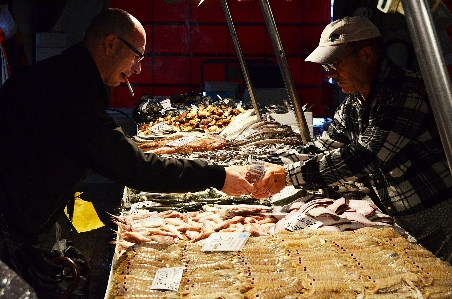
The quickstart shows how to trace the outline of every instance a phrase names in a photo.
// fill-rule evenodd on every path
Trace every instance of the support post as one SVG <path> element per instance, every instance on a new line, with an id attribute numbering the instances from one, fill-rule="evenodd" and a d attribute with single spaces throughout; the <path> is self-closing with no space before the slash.
<path id="1" fill-rule="evenodd" d="M 268 0 L 259 0 L 261 8 L 272 43 L 279 65 L 282 75 L 288 94 L 288 95 L 292 102 L 294 107 L 294 110 L 302 139 L 305 144 L 311 140 L 307 124 L 301 104 L 299 100 L 293 80 L 283 48 L 273 15 Z"/>
<path id="2" fill-rule="evenodd" d="M 452 89 L 451 79 L 446 67 L 446 63 L 441 50 L 428 3 L 424 0 L 402 0 L 403 8 L 411 38 L 412 39 L 419 66 L 422 73 L 431 105 L 439 131 L 450 170 L 452 171 Z"/>

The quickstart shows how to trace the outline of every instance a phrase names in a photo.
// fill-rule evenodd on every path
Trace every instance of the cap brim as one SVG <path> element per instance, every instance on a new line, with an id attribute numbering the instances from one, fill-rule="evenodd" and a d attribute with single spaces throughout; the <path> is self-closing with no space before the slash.
<path id="1" fill-rule="evenodd" d="M 346 47 L 346 44 L 338 44 L 340 45 L 319 46 L 304 60 L 306 61 L 313 62 L 321 64 L 328 64 L 333 63 Z"/>

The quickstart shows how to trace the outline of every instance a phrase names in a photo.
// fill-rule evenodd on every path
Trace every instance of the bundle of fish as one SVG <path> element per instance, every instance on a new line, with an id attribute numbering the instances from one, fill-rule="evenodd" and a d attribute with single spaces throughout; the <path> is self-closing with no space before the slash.
<path id="1" fill-rule="evenodd" d="M 264 214 L 269 208 L 264 206 L 244 205 L 239 205 L 226 209 L 216 209 L 208 211 L 182 213 L 172 210 L 161 212 L 142 210 L 138 213 L 123 214 L 118 216 L 112 215 L 112 221 L 118 225 L 117 240 L 113 242 L 118 245 L 117 250 L 119 254 L 126 248 L 137 243 L 158 242 L 156 243 L 171 244 L 185 240 L 196 242 L 206 239 L 214 232 L 248 232 L 253 236 L 269 235 L 276 223 L 276 219 Z"/>
<path id="2" fill-rule="evenodd" d="M 231 146 L 247 146 L 271 144 L 284 144 L 293 145 L 302 144 L 301 135 L 293 131 L 291 127 L 287 125 L 283 125 L 274 121 L 267 121 L 265 120 L 259 121 L 257 116 L 253 110 L 249 110 L 244 113 L 236 117 L 219 135 L 226 138 Z"/>
<path id="3" fill-rule="evenodd" d="M 225 205 L 244 204 L 256 204 L 257 200 L 250 195 L 230 196 L 214 188 L 209 188 L 203 191 L 182 193 L 153 193 L 140 191 L 125 187 L 122 202 L 122 207 L 127 208 L 129 213 L 137 213 L 141 210 L 144 210 L 160 212 L 170 210 L 174 210 L 179 212 L 200 211 L 207 205 L 212 205 L 221 204 Z M 271 204 L 269 199 L 260 200 L 260 204 L 269 206 Z"/>
<path id="4" fill-rule="evenodd" d="M 265 160 L 268 154 L 278 150 L 288 150 L 292 147 L 286 144 L 278 143 L 272 143 L 256 145 L 236 146 L 229 142 L 228 142 L 225 147 L 212 151 L 180 152 L 169 155 L 166 157 L 196 159 L 202 159 L 206 161 L 210 164 L 239 165 L 249 165 L 252 160 Z"/>
<path id="5" fill-rule="evenodd" d="M 354 230 L 365 227 L 372 226 L 376 227 L 393 225 L 394 221 L 390 216 L 382 213 L 372 202 L 364 199 L 360 200 L 348 199 L 344 197 L 335 200 L 328 198 L 318 198 L 314 199 L 314 196 L 310 196 L 313 200 L 303 201 L 296 201 L 283 207 L 280 211 L 289 213 L 279 220 L 275 228 L 276 231 L 287 230 L 291 223 L 296 223 L 298 217 L 308 217 L 315 220 L 316 229 L 327 231 L 343 231 Z"/>
<path id="6" fill-rule="evenodd" d="M 142 149 L 145 152 L 150 152 L 158 154 L 188 153 L 203 151 L 211 151 L 225 147 L 227 143 L 226 139 L 216 134 L 198 133 L 193 133 L 191 134 L 178 134 L 162 138 L 152 140 L 140 141 L 135 141 L 138 147 Z"/>
<path id="7" fill-rule="evenodd" d="M 260 145 L 271 144 L 278 143 L 276 144 L 298 145 L 302 144 L 301 135 L 293 131 L 291 127 L 287 125 L 283 125 L 277 122 L 273 121 L 261 121 L 251 125 L 234 139 L 229 139 L 229 142 L 234 146 L 247 146 Z"/>
<path id="8" fill-rule="evenodd" d="M 452 267 L 448 263 L 437 258 L 430 252 L 415 244 L 409 242 L 391 228 L 363 228 L 352 232 L 331 232 L 308 230 L 296 232 L 281 232 L 274 236 L 268 236 L 249 238 L 240 252 L 222 252 L 206 253 L 201 251 L 201 245 L 184 241 L 171 245 L 140 243 L 129 248 L 114 264 L 107 291 L 106 299 L 121 298 L 198 298 L 207 299 L 230 298 L 287 298 L 333 299 L 354 298 L 366 299 L 411 298 L 452 298 Z M 185 267 L 177 291 L 159 290 L 151 288 L 157 270 L 170 267 Z"/>

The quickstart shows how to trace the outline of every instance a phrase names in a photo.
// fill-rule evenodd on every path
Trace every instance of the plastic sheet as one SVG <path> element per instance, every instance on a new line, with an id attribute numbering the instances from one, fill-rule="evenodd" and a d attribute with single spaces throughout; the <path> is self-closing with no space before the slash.
<path id="1" fill-rule="evenodd" d="M 33 289 L 3 262 L 0 259 L 0 298 L 5 298 L 28 299 L 38 299 L 38 298 Z"/>

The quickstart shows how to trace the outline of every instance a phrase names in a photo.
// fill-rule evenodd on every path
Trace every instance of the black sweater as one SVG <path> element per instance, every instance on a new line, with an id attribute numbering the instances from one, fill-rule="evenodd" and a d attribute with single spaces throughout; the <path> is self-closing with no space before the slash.
<path id="1" fill-rule="evenodd" d="M 106 105 L 109 101 L 107 89 L 89 52 L 82 43 L 78 43 L 59 55 L 37 63 L 7 80 L 0 90 L 0 215 L 5 223 L 21 233 L 36 235 L 44 232 L 54 224 L 90 169 L 112 180 L 138 190 L 154 192 L 183 192 L 204 190 L 209 187 L 222 188 L 225 180 L 225 171 L 223 167 L 210 165 L 201 161 L 174 159 L 165 159 L 153 154 L 144 154 L 132 141 L 127 138 L 106 111 Z"/>

